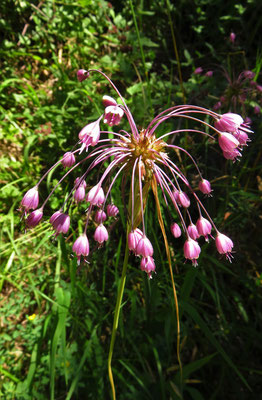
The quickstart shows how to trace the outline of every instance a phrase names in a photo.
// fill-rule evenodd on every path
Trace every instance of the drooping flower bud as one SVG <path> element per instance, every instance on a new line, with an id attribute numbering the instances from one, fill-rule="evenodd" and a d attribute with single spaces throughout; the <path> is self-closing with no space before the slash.
<path id="1" fill-rule="evenodd" d="M 134 252 L 136 255 L 136 248 L 138 243 L 142 237 L 143 236 L 143 232 L 138 228 L 136 228 L 136 229 L 130 232 L 128 236 L 128 246 L 129 250 Z"/>
<path id="2" fill-rule="evenodd" d="M 117 103 L 111 96 L 105 95 L 104 95 L 102 99 L 102 100 L 104 107 L 115 106 L 117 105 Z"/>
<path id="3" fill-rule="evenodd" d="M 154 259 L 152 257 L 148 256 L 149 257 L 144 257 L 141 259 L 140 268 L 141 270 L 146 272 L 148 275 L 149 279 L 153 278 L 152 277 L 152 272 L 155 272 L 156 267 L 154 261 Z"/>
<path id="4" fill-rule="evenodd" d="M 96 241 L 100 244 L 104 243 L 103 242 L 108 240 L 108 232 L 104 225 L 102 224 L 100 224 L 96 229 L 94 235 L 94 240 Z"/>
<path id="5" fill-rule="evenodd" d="M 201 216 L 198 220 L 196 224 L 199 235 L 204 236 L 205 240 L 208 241 L 209 237 L 210 233 L 211 235 L 212 226 L 210 222 L 205 218 L 204 218 Z"/>
<path id="6" fill-rule="evenodd" d="M 229 38 L 230 41 L 233 45 L 234 43 L 236 38 L 236 34 L 233 32 L 231 32 Z"/>
<path id="7" fill-rule="evenodd" d="M 81 69 L 77 71 L 77 78 L 79 82 L 81 82 L 88 78 L 89 76 L 89 72 L 83 69 Z"/>
<path id="8" fill-rule="evenodd" d="M 192 223 L 188 226 L 187 230 L 189 235 L 191 239 L 195 240 L 199 238 L 200 236 L 198 231 L 196 225 L 195 225 Z"/>
<path id="9" fill-rule="evenodd" d="M 27 226 L 31 228 L 37 226 L 41 220 L 43 216 L 43 210 L 44 209 L 40 208 L 34 211 L 27 217 L 26 221 L 25 221 Z"/>
<path id="10" fill-rule="evenodd" d="M 197 67 L 194 71 L 193 73 L 196 75 L 202 74 L 203 70 L 203 68 L 201 67 Z"/>
<path id="11" fill-rule="evenodd" d="M 191 260 L 193 265 L 196 266 L 197 266 L 197 260 L 199 256 L 201 251 L 200 247 L 196 241 L 190 238 L 186 240 L 183 250 L 184 250 L 184 255 L 186 259 L 190 259 Z"/>
<path id="12" fill-rule="evenodd" d="M 104 123 L 108 124 L 110 126 L 118 125 L 120 122 L 124 114 L 124 111 L 117 105 L 115 106 L 110 106 L 106 107 L 104 117 Z"/>
<path id="13" fill-rule="evenodd" d="M 239 158 L 237 157 L 242 157 L 242 155 L 237 149 L 233 149 L 233 150 L 229 152 L 223 151 L 223 155 L 226 159 L 235 161 Z"/>
<path id="14" fill-rule="evenodd" d="M 212 77 L 213 76 L 213 72 L 211 69 L 209 72 L 208 70 L 205 74 L 206 77 Z"/>
<path id="15" fill-rule="evenodd" d="M 97 185 L 96 185 L 88 192 L 86 200 L 92 204 L 93 205 L 101 206 L 104 202 L 105 198 L 104 192 L 101 186 Z"/>
<path id="16" fill-rule="evenodd" d="M 222 115 L 218 121 L 216 121 L 214 125 L 216 129 L 222 132 L 227 132 L 232 133 L 236 131 L 241 125 L 244 121 L 242 117 L 240 115 L 233 113 L 226 113 Z"/>
<path id="17" fill-rule="evenodd" d="M 107 215 L 110 217 L 116 217 L 118 215 L 119 211 L 118 207 L 117 206 L 113 204 L 109 204 L 107 207 Z"/>
<path id="18" fill-rule="evenodd" d="M 68 231 L 70 226 L 70 218 L 68 214 L 62 213 L 59 211 L 57 211 L 51 216 L 50 221 L 53 227 L 56 232 L 56 236 L 60 233 L 64 233 L 65 235 Z"/>
<path id="19" fill-rule="evenodd" d="M 144 235 L 143 235 L 141 239 L 139 241 L 136 247 L 136 253 L 137 255 L 141 255 L 143 257 L 153 256 L 153 247 L 151 243 L 148 238 Z"/>
<path id="20" fill-rule="evenodd" d="M 187 208 L 190 206 L 190 200 L 188 196 L 185 192 L 179 191 L 177 197 L 177 203 L 182 206 L 182 207 Z"/>
<path id="21" fill-rule="evenodd" d="M 98 142 L 100 138 L 100 121 L 102 117 L 99 118 L 99 119 L 87 125 L 80 131 L 78 136 L 82 145 L 80 152 L 81 153 L 84 149 L 84 147 L 87 151 L 90 144 L 91 146 L 95 146 Z"/>
<path id="22" fill-rule="evenodd" d="M 171 226 L 171 232 L 175 238 L 177 238 L 181 236 L 181 230 L 178 224 L 176 223 L 172 223 Z"/>
<path id="23" fill-rule="evenodd" d="M 208 180 L 204 179 L 203 179 L 199 182 L 199 186 L 198 186 L 200 191 L 204 194 L 210 195 L 212 191 L 210 182 Z"/>
<path id="24" fill-rule="evenodd" d="M 21 202 L 21 204 L 25 211 L 27 211 L 30 209 L 31 209 L 35 210 L 37 207 L 39 203 L 39 197 L 37 185 L 27 191 L 23 198 Z"/>
<path id="25" fill-rule="evenodd" d="M 78 265 L 80 264 L 81 256 L 87 257 L 89 254 L 89 242 L 87 238 L 86 234 L 81 234 L 76 240 L 73 245 L 73 251 L 76 253 L 78 261 Z"/>
<path id="26" fill-rule="evenodd" d="M 73 166 L 74 165 L 76 160 L 75 161 L 75 157 L 73 153 L 71 152 L 66 152 L 63 156 L 62 160 L 61 162 L 64 168 Z"/>
<path id="27" fill-rule="evenodd" d="M 219 144 L 222 150 L 226 152 L 230 152 L 237 148 L 240 144 L 238 140 L 230 133 L 226 132 L 220 132 L 219 137 Z"/>
<path id="28" fill-rule="evenodd" d="M 74 198 L 76 201 L 78 203 L 84 200 L 85 198 L 85 192 L 86 184 L 85 180 L 82 179 L 78 177 L 75 181 L 75 185 L 76 189 L 74 194 Z"/>
<path id="29" fill-rule="evenodd" d="M 229 261 L 231 261 L 232 256 L 231 253 L 233 247 L 233 243 L 231 239 L 225 235 L 218 232 L 217 236 L 215 240 L 216 245 L 217 249 L 220 254 L 225 254 Z"/>
<path id="30" fill-rule="evenodd" d="M 106 213 L 102 210 L 98 210 L 95 215 L 95 221 L 98 223 L 103 223 L 106 219 L 107 218 Z"/>

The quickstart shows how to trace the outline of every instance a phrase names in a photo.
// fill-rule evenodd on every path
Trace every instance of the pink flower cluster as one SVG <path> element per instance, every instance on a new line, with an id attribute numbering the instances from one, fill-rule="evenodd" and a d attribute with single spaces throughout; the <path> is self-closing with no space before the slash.
<path id="1" fill-rule="evenodd" d="M 96 70 L 79 70 L 77 76 L 81 83 L 93 72 L 101 74 L 105 77 L 116 92 L 122 104 L 118 104 L 111 96 L 104 96 L 102 100 L 104 111 L 97 120 L 88 124 L 79 132 L 77 144 L 50 168 L 33 188 L 26 193 L 22 200 L 21 205 L 24 215 L 33 210 L 26 218 L 26 225 L 31 228 L 37 226 L 42 219 L 46 204 L 57 188 L 67 176 L 80 167 L 83 173 L 75 179 L 73 187 L 59 210 L 53 213 L 50 219 L 55 235 L 68 233 L 70 226 L 70 212 L 72 204 L 87 204 L 84 229 L 74 242 L 73 249 L 79 264 L 81 259 L 88 257 L 90 249 L 87 228 L 92 221 L 95 225 L 93 238 L 99 248 L 109 239 L 107 223 L 118 215 L 119 209 L 113 202 L 108 200 L 112 194 L 111 189 L 122 174 L 124 185 L 129 184 L 130 192 L 128 216 L 128 249 L 141 259 L 140 268 L 151 278 L 156 269 L 153 246 L 146 233 L 144 215 L 149 191 L 151 187 L 155 196 L 162 195 L 167 208 L 174 208 L 178 217 L 178 222 L 172 222 L 170 228 L 173 238 L 186 237 L 183 248 L 185 259 L 191 260 L 195 267 L 201 251 L 198 240 L 202 237 L 207 241 L 215 235 L 215 243 L 218 253 L 225 255 L 230 261 L 233 245 L 232 240 L 220 232 L 206 210 L 200 197 L 211 196 L 212 190 L 210 182 L 202 176 L 200 169 L 192 155 L 185 149 L 175 144 L 169 144 L 167 139 L 171 136 L 187 133 L 202 135 L 215 141 L 217 136 L 219 145 L 226 159 L 234 160 L 241 156 L 240 152 L 249 140 L 248 134 L 252 132 L 248 124 L 244 122 L 241 116 L 231 113 L 221 115 L 201 107 L 189 105 L 174 106 L 162 112 L 151 121 L 146 129 L 138 130 L 133 117 L 122 96 L 111 80 L 103 72 Z M 39 208 L 38 187 L 51 170 L 60 164 L 67 169 L 63 176 L 55 186 Z M 184 152 L 194 166 L 199 180 L 197 187 L 193 188 L 179 165 L 173 161 L 170 155 L 172 150 Z M 160 125 L 170 119 L 193 120 L 193 127 L 185 129 L 180 128 L 157 136 L 156 132 Z M 119 124 L 125 115 L 130 128 L 129 132 L 122 130 L 117 132 L 100 129 L 101 121 L 111 127 Z M 95 168 L 100 174 L 97 183 L 92 186 L 88 184 L 88 173 Z M 194 203 L 197 208 L 199 216 L 196 223 L 192 222 L 190 211 Z M 199 117 L 204 116 L 213 119 L 214 125 L 209 124 Z M 195 129 L 196 122 L 202 125 L 203 129 Z"/>

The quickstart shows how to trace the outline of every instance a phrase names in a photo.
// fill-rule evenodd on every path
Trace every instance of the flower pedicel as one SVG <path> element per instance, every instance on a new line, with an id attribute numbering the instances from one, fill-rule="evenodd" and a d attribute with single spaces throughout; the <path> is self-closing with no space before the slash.
<path id="1" fill-rule="evenodd" d="M 177 145 L 165 142 L 170 136 L 187 133 L 206 136 L 215 141 L 218 137 L 218 143 L 225 158 L 235 161 L 240 155 L 243 148 L 249 139 L 248 135 L 252 132 L 248 123 L 244 122 L 241 116 L 231 113 L 221 115 L 205 108 L 191 105 L 178 105 L 163 111 L 152 120 L 146 128 L 139 131 L 133 117 L 122 96 L 111 80 L 100 70 L 81 70 L 77 74 L 78 80 L 82 82 L 89 77 L 91 73 L 99 73 L 105 77 L 121 100 L 119 105 L 111 96 L 104 96 L 102 100 L 105 110 L 97 120 L 88 124 L 80 131 L 77 144 L 72 151 L 65 153 L 60 160 L 46 172 L 39 182 L 24 195 L 20 206 L 25 216 L 32 209 L 26 221 L 28 227 L 34 227 L 41 221 L 46 204 L 56 189 L 68 175 L 80 166 L 83 173 L 77 179 L 63 206 L 51 216 L 50 221 L 56 234 L 66 234 L 70 227 L 70 206 L 73 200 L 77 203 L 84 202 L 89 204 L 87 211 L 84 232 L 74 241 L 73 248 L 79 263 L 82 256 L 84 260 L 89 254 L 89 241 L 87 235 L 87 227 L 91 220 L 98 224 L 94 230 L 94 239 L 101 247 L 108 238 L 108 230 L 104 224 L 116 217 L 119 211 L 117 205 L 109 201 L 111 189 L 119 176 L 124 174 L 130 185 L 130 198 L 129 205 L 130 213 L 128 225 L 128 249 L 141 258 L 140 267 L 151 278 L 156 268 L 153 257 L 153 246 L 145 231 L 144 214 L 149 188 L 162 194 L 167 207 L 175 207 L 181 225 L 172 222 L 171 233 L 178 238 L 183 232 L 185 239 L 184 248 L 184 256 L 196 266 L 201 250 L 198 240 L 202 235 L 207 241 L 213 231 L 216 237 L 215 242 L 218 252 L 231 260 L 233 244 L 232 240 L 218 230 L 199 197 L 177 163 L 172 160 L 171 154 L 172 150 L 184 152 L 196 169 L 199 176 L 198 189 L 202 197 L 211 194 L 212 189 L 209 181 L 204 179 L 196 162 L 190 153 Z M 66 170 L 65 174 L 55 186 L 42 205 L 38 208 L 39 199 L 38 190 L 40 184 L 50 171 L 60 163 Z M 164 121 L 179 118 L 195 121 L 203 129 L 178 129 L 159 135 L 157 130 Z M 110 132 L 99 127 L 103 122 L 111 127 L 120 124 L 125 115 L 131 128 L 127 131 Z M 88 174 L 93 168 L 102 167 L 106 160 L 106 165 L 94 187 L 87 187 Z M 192 222 L 190 211 L 193 204 L 197 205 L 199 217 L 196 223 Z M 214 126 L 199 118 L 202 116 L 213 119 Z M 207 133 L 207 127 L 211 133 Z"/>

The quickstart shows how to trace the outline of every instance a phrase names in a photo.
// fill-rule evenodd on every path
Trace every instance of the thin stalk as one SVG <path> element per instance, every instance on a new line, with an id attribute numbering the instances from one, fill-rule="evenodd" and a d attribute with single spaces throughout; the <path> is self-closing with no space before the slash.
<path id="1" fill-rule="evenodd" d="M 168 260 L 170 274 L 173 292 L 175 306 L 177 321 L 177 357 L 179 365 L 180 373 L 180 377 L 181 389 L 182 387 L 182 375 L 183 371 L 182 368 L 182 364 L 180 356 L 180 329 L 179 308 L 177 294 L 174 279 L 172 267 L 171 257 L 166 234 L 163 220 L 161 212 L 160 204 L 157 191 L 157 185 L 155 177 L 153 177 L 152 184 L 152 188 L 154 195 L 156 203 L 158 219 L 161 229 L 164 240 L 166 252 Z"/>
<path id="2" fill-rule="evenodd" d="M 171 17 L 170 8 L 170 4 L 169 0 L 166 0 L 167 7 L 167 11 L 169 23 L 171 31 L 172 38 L 174 49 L 176 59 L 177 63 L 178 72 L 180 85 L 182 93 L 183 99 L 184 104 L 186 104 L 186 100 L 185 91 L 183 84 L 183 80 L 182 76 L 181 67 L 179 56 L 177 48 L 176 40 L 173 26 Z"/>
<path id="3" fill-rule="evenodd" d="M 113 326 L 111 337 L 110 344 L 108 359 L 108 373 L 112 391 L 112 396 L 113 400 L 116 400 L 116 395 L 114 382 L 111 364 L 112 360 L 113 353 L 116 335 L 117 330 L 118 326 L 120 312 L 123 295 L 125 284 L 126 278 L 126 274 L 128 263 L 129 252 L 128 243 L 128 239 L 129 227 L 127 230 L 126 244 L 124 260 L 120 284 L 118 291 L 117 301 L 116 304 L 114 317 Z"/>
<path id="4" fill-rule="evenodd" d="M 152 112 L 151 93 L 150 83 L 148 77 L 148 72 L 146 66 L 145 57 L 143 48 L 140 35 L 139 29 L 137 23 L 136 17 L 133 5 L 133 1 L 131 0 L 129 0 L 130 4 L 131 11 L 135 27 L 137 37 L 141 55 L 142 59 L 142 62 L 144 70 L 147 86 L 148 94 L 148 98 L 151 112 Z"/>

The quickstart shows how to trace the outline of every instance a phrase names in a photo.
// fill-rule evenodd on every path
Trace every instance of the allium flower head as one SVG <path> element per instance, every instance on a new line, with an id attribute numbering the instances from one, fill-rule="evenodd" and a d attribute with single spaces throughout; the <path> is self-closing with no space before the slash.
<path id="1" fill-rule="evenodd" d="M 76 145 L 53 165 L 33 188 L 26 193 L 22 201 L 22 210 L 36 209 L 38 205 L 38 187 L 51 170 L 61 163 L 69 168 L 55 185 L 39 209 L 32 213 L 27 220 L 27 225 L 32 227 L 40 222 L 45 205 L 58 187 L 69 174 L 80 174 L 64 200 L 60 210 L 51 215 L 50 222 L 57 234 L 68 232 L 70 225 L 70 214 L 74 200 L 78 203 L 83 200 L 89 203 L 85 213 L 85 225 L 82 233 L 74 243 L 73 248 L 79 263 L 81 256 L 87 257 L 89 253 L 89 242 L 87 236 L 87 228 L 91 223 L 95 224 L 93 239 L 100 245 L 107 241 L 111 230 L 116 221 L 105 217 L 115 217 L 119 212 L 118 207 L 122 207 L 121 214 L 126 212 L 127 226 L 127 255 L 129 250 L 141 258 L 140 267 L 151 277 L 155 267 L 153 256 L 154 251 L 150 236 L 146 231 L 145 211 L 151 190 L 156 206 L 156 215 L 167 245 L 164 223 L 168 218 L 162 218 L 162 209 L 166 206 L 170 215 L 175 211 L 180 222 L 171 224 L 171 232 L 176 237 L 185 235 L 184 254 L 195 266 L 201 250 L 196 240 L 203 235 L 207 241 L 211 234 L 211 229 L 218 231 L 187 175 L 187 167 L 180 165 L 179 157 L 173 157 L 174 153 L 183 153 L 194 168 L 196 176 L 200 176 L 199 190 L 208 196 L 211 192 L 210 182 L 203 178 L 195 157 L 191 155 L 187 149 L 181 148 L 177 139 L 179 135 L 192 134 L 210 138 L 215 145 L 219 144 L 225 157 L 234 161 L 242 154 L 240 152 L 248 140 L 248 134 L 252 132 L 246 120 L 245 123 L 240 115 L 232 113 L 221 114 L 195 105 L 176 105 L 159 113 L 142 129 L 138 129 L 133 116 L 121 94 L 113 83 L 103 72 L 96 70 L 80 70 L 77 75 L 79 81 L 83 82 L 91 73 L 101 74 L 109 83 L 120 100 L 119 104 L 110 96 L 104 96 L 102 100 L 105 110 L 95 121 L 89 123 L 80 130 Z M 216 239 L 216 244 L 219 252 L 228 256 L 233 246 L 229 238 L 219 233 Z M 125 204 L 112 204 L 112 189 L 122 177 L 122 197 Z M 117 126 L 125 118 L 128 125 L 127 130 L 104 130 L 99 126 L 105 123 L 111 126 Z M 196 206 L 200 216 L 195 226 L 192 222 L 191 212 Z M 165 122 L 173 121 L 174 129 L 168 132 L 164 130 Z M 187 121 L 186 129 L 181 125 L 182 121 Z M 200 66 L 194 73 L 203 73 Z M 89 189 L 85 195 L 87 181 Z M 124 197 L 129 193 L 129 198 Z M 78 219 L 79 225 L 82 219 Z M 93 229 L 89 227 L 88 232 Z"/>

